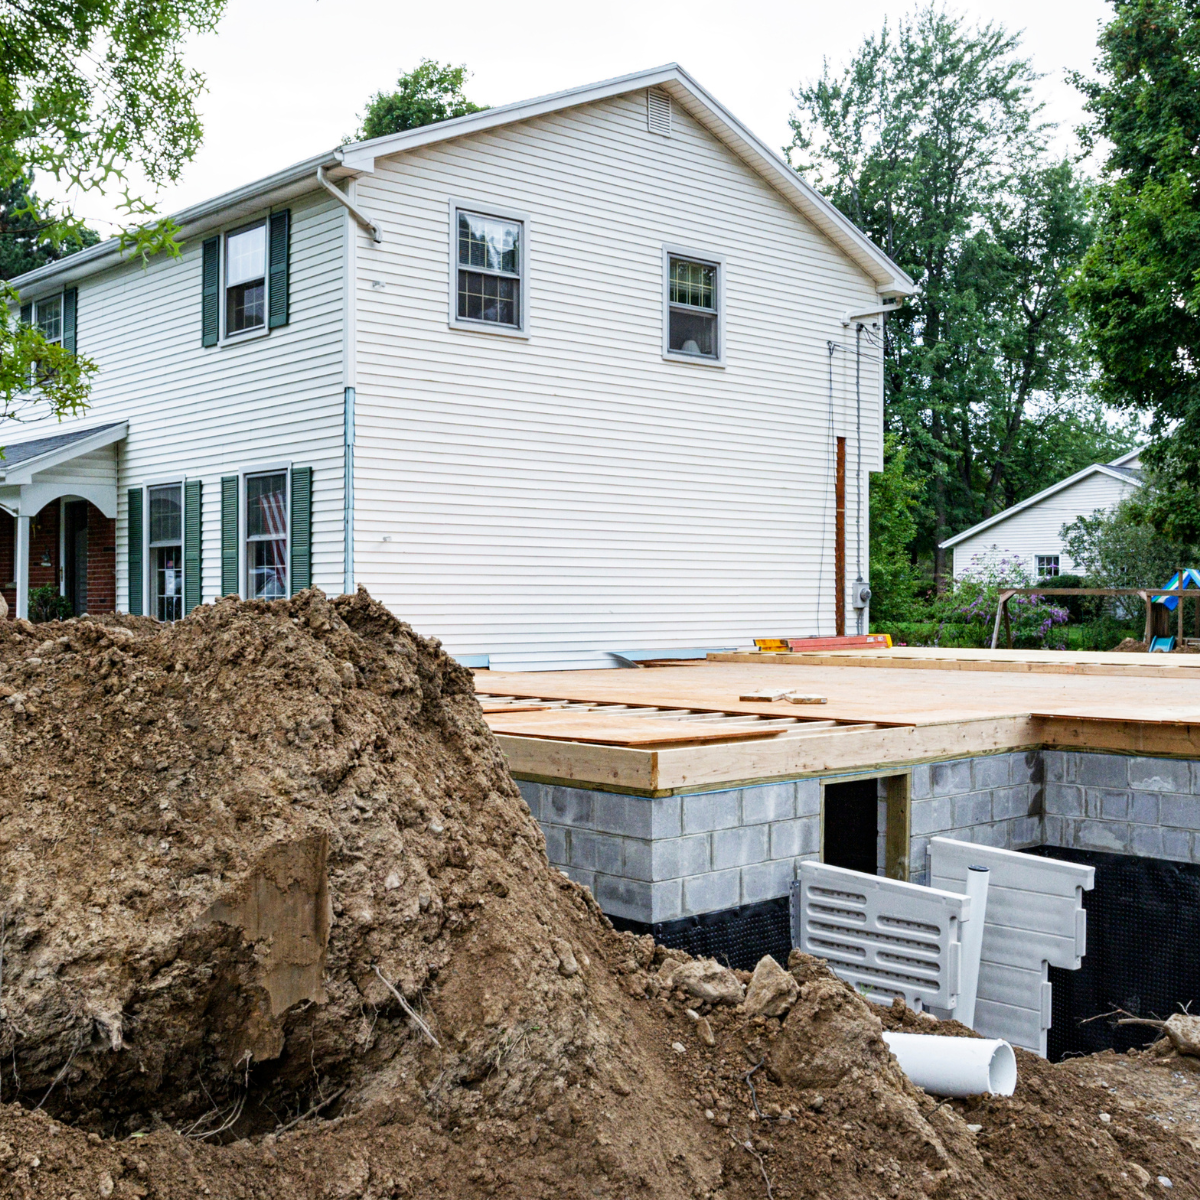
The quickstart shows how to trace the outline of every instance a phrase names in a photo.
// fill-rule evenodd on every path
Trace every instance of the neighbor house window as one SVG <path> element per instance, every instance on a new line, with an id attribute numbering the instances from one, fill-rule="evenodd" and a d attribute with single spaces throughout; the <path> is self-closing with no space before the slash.
<path id="1" fill-rule="evenodd" d="M 288 595 L 287 560 L 288 533 L 287 472 L 281 471 L 246 476 L 246 537 L 247 581 L 249 598 L 274 600 Z"/>
<path id="2" fill-rule="evenodd" d="M 225 312 L 227 336 L 262 328 L 266 322 L 266 223 L 259 224 L 227 235 L 225 241 Z"/>
<path id="3" fill-rule="evenodd" d="M 522 329 L 522 284 L 523 222 L 456 210 L 456 312 L 458 320 L 511 329 Z"/>
<path id="4" fill-rule="evenodd" d="M 160 621 L 175 621 L 183 616 L 182 492 L 182 484 L 174 484 L 148 488 L 149 512 L 149 546 L 154 594 L 154 614 Z"/>
<path id="5" fill-rule="evenodd" d="M 714 360 L 720 358 L 719 323 L 720 289 L 718 264 L 669 255 L 668 259 L 667 282 L 667 350 L 670 354 Z"/>
<path id="6" fill-rule="evenodd" d="M 1036 562 L 1037 578 L 1042 579 L 1057 577 L 1060 573 L 1060 563 L 1058 555 L 1037 555 Z"/>

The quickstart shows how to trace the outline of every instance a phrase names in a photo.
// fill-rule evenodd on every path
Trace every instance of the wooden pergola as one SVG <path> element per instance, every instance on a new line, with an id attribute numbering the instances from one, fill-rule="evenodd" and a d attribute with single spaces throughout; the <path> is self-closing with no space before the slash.
<path id="1" fill-rule="evenodd" d="M 1137 596 L 1142 599 L 1146 610 L 1146 618 L 1144 640 L 1149 647 L 1153 629 L 1152 605 L 1154 601 L 1169 596 L 1177 596 L 1181 598 L 1177 611 L 1178 623 L 1178 639 L 1181 645 L 1184 637 L 1184 612 L 1183 597 L 1189 597 L 1200 601 L 1200 589 L 1192 588 L 1158 589 L 1082 588 L 1009 588 L 1000 590 L 990 649 L 997 649 L 1000 626 L 1003 621 L 1008 649 L 1013 648 L 1010 616 L 1008 610 L 1008 602 L 1013 596 L 1022 595 L 1048 596 L 1052 595 L 1071 596 L 1095 596 L 1108 597 Z"/>

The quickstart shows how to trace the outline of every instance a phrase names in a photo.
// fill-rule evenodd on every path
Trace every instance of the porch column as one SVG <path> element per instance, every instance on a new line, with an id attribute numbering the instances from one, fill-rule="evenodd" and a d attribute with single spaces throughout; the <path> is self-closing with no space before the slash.
<path id="1" fill-rule="evenodd" d="M 14 558 L 16 590 L 16 618 L 28 618 L 29 569 L 31 517 L 20 513 L 16 519 L 16 533 L 14 551 Z"/>

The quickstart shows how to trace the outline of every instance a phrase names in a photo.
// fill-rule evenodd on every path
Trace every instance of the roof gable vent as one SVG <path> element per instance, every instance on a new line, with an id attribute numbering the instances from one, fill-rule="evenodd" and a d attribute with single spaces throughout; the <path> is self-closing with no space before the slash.
<path id="1" fill-rule="evenodd" d="M 663 92 L 655 90 L 647 90 L 647 124 L 650 132 L 666 136 L 671 136 L 672 116 L 672 101 L 669 95 Z"/>

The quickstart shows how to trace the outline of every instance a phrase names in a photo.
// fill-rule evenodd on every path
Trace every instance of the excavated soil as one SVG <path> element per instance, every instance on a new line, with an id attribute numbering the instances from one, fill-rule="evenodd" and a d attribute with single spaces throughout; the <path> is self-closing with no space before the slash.
<path id="1" fill-rule="evenodd" d="M 630 1197 L 1122 1197 L 1200 1195 L 1195 1149 L 1183 1135 L 1136 1106 L 1120 1110 L 1077 1063 L 1054 1066 L 1022 1053 L 1017 1096 L 939 1104 L 905 1079 L 881 1038 L 886 1026 L 970 1036 L 960 1027 L 869 1004 L 815 960 L 796 954 L 766 1005 L 740 974 L 613 930 L 587 892 L 547 865 L 543 840 L 476 705 L 469 673 L 361 593 L 331 601 L 313 590 L 274 604 L 221 601 L 170 627 L 130 617 L 0 625 L 0 1197 L 386 1198 L 415 1196 Z"/>

